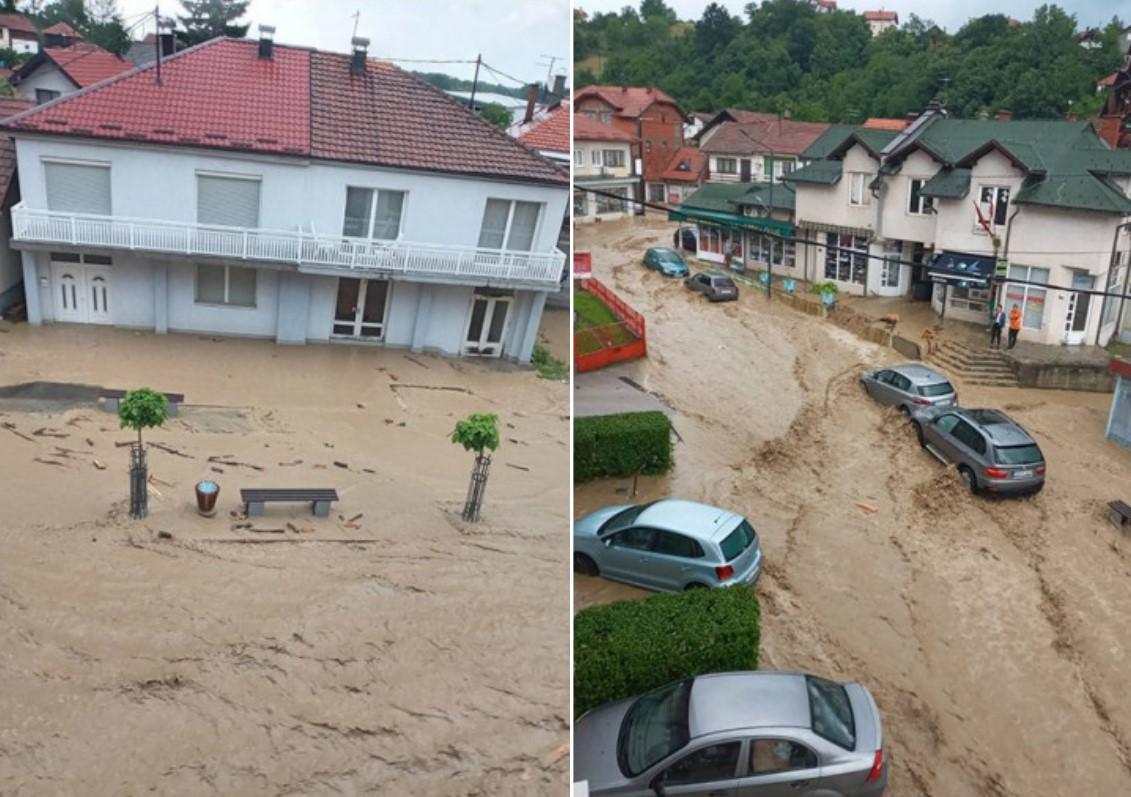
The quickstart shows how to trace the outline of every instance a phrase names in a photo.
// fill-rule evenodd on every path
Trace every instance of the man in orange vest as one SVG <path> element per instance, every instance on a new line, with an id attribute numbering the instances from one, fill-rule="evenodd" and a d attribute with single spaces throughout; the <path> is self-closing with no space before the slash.
<path id="1" fill-rule="evenodd" d="M 1008 348 L 1011 349 L 1015 347 L 1018 335 L 1021 329 L 1022 323 L 1022 312 L 1017 304 L 1013 304 L 1009 314 L 1009 323 Z"/>

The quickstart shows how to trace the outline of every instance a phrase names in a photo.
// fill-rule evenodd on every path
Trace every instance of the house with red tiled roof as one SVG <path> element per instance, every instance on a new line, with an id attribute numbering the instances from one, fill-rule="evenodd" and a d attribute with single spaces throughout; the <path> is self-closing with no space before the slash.
<path id="1" fill-rule="evenodd" d="M 902 118 L 890 118 L 870 117 L 864 122 L 863 127 L 871 129 L 894 130 L 904 130 L 914 119 Z"/>
<path id="2" fill-rule="evenodd" d="M 575 223 L 617 219 L 636 211 L 634 200 L 639 199 L 639 176 L 636 172 L 633 149 L 637 142 L 632 135 L 617 127 L 604 123 L 595 115 L 586 113 L 575 113 L 573 123 L 573 213 Z"/>
<path id="3" fill-rule="evenodd" d="M 780 183 L 782 176 L 805 164 L 800 155 L 829 128 L 827 124 L 796 121 L 774 115 L 761 114 L 757 121 L 726 121 L 709 128 L 700 138 L 700 150 L 709 156 L 709 180 L 713 182 L 764 182 L 772 179 Z"/>
<path id="4" fill-rule="evenodd" d="M 21 14 L 15 13 L 2 13 L 0 17 L 0 49 L 10 49 L 20 54 L 32 54 L 38 52 L 40 48 L 40 40 L 37 28 L 29 18 Z"/>
<path id="5" fill-rule="evenodd" d="M 684 145 L 683 126 L 688 120 L 686 113 L 672 97 L 658 89 L 647 87 L 591 86 L 575 91 L 573 99 L 575 114 L 588 114 L 600 122 L 618 129 L 635 139 L 632 156 L 642 165 L 637 171 L 650 201 L 662 202 L 664 198 L 664 186 L 659 177 L 667 167 L 675 153 Z"/>
<path id="6" fill-rule="evenodd" d="M 898 26 L 899 22 L 897 13 L 893 11 L 880 10 L 878 11 L 864 11 L 862 15 L 868 24 L 871 31 L 871 35 L 874 37 L 887 30 Z"/>
<path id="7" fill-rule="evenodd" d="M 685 146 L 677 151 L 660 177 L 665 189 L 665 202 L 670 205 L 677 205 L 693 193 L 707 180 L 709 173 L 709 160 L 707 154 L 695 147 Z"/>
<path id="8" fill-rule="evenodd" d="M 568 165 L 571 149 L 570 126 L 571 115 L 569 102 L 565 101 L 535 116 L 529 123 L 518 125 L 512 133 L 519 141 L 548 158 Z"/>
<path id="9" fill-rule="evenodd" d="M 132 66 L 130 62 L 92 43 L 80 41 L 65 47 L 46 47 L 14 71 L 10 80 L 17 93 L 24 98 L 41 104 L 95 84 L 130 70 Z"/>
<path id="10" fill-rule="evenodd" d="M 275 44 L 270 27 L 256 40 L 219 38 L 177 53 L 157 64 L 137 67 L 3 121 L 0 127 L 15 139 L 22 200 L 13 208 L 12 245 L 21 251 L 29 323 L 109 324 L 127 328 L 265 337 L 286 344 L 336 341 L 529 362 L 547 294 L 558 289 L 566 258 L 555 246 L 568 199 L 568 172 L 502 132 L 447 94 L 388 62 L 368 59 L 366 39 L 355 39 L 352 55 Z"/>
<path id="11" fill-rule="evenodd" d="M 15 144 L 8 135 L 0 135 L 0 315 L 11 306 L 23 299 L 23 274 L 20 254 L 8 245 L 12 230 L 10 208 L 18 201 L 19 193 L 16 169 Z M 16 97 L 0 97 L 0 119 L 25 111 L 32 106 L 32 102 Z"/>
<path id="12" fill-rule="evenodd" d="M 75 28 L 64 22 L 58 22 L 42 30 L 42 34 L 45 46 L 50 47 L 66 47 L 82 40 L 82 36 Z"/>

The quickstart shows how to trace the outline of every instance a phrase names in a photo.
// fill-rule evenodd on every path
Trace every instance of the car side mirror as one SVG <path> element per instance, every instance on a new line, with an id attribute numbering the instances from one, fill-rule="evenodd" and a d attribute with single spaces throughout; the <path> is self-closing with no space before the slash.
<path id="1" fill-rule="evenodd" d="M 602 540 L 603 544 L 606 548 L 608 548 L 612 546 L 612 539 L 610 538 L 604 538 L 606 539 Z"/>
<path id="2" fill-rule="evenodd" d="M 664 778 L 664 773 L 660 773 L 650 782 L 650 787 L 657 796 L 658 797 L 665 797 Z"/>

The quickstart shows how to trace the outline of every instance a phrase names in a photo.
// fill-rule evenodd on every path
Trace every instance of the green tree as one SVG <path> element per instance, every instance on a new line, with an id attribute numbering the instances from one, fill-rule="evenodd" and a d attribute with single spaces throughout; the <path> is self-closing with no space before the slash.
<path id="1" fill-rule="evenodd" d="M 219 36 L 241 38 L 246 35 L 249 25 L 236 24 L 246 13 L 250 0 L 181 0 L 181 4 L 187 13 L 183 16 L 177 16 L 183 30 L 179 32 L 179 37 L 185 45 L 191 46 Z"/>
<path id="2" fill-rule="evenodd" d="M 451 442 L 462 446 L 465 450 L 474 451 L 480 456 L 487 450 L 493 451 L 497 449 L 500 443 L 500 439 L 498 427 L 498 416 L 490 413 L 479 413 L 470 415 L 465 419 L 458 421 L 450 437 Z"/>
<path id="3" fill-rule="evenodd" d="M 118 412 L 121 428 L 129 428 L 137 430 L 139 446 L 143 445 L 142 429 L 160 427 L 168 418 L 168 401 L 164 394 L 156 392 L 149 388 L 143 387 L 127 392 L 120 402 Z"/>
<path id="4" fill-rule="evenodd" d="M 34 16 L 41 29 L 62 22 L 76 30 L 83 39 L 114 53 L 123 54 L 128 50 L 131 42 L 117 5 L 117 0 L 54 0 L 42 7 L 41 12 Z"/>
<path id="5" fill-rule="evenodd" d="M 487 103 L 481 106 L 480 113 L 482 117 L 503 131 L 509 128 L 513 121 L 512 112 L 501 104 L 495 103 Z"/>

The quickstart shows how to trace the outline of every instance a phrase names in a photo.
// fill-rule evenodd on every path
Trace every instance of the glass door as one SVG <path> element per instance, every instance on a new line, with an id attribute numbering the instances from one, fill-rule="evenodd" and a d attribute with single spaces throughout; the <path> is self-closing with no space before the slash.
<path id="1" fill-rule="evenodd" d="M 1085 341 L 1092 295 L 1084 293 L 1074 293 L 1069 296 L 1065 325 L 1065 342 L 1070 345 L 1082 345 Z M 1094 284 L 1094 277 L 1086 272 L 1078 271 L 1073 271 L 1072 288 L 1077 289 L 1091 289 Z"/>
<path id="2" fill-rule="evenodd" d="M 389 283 L 384 280 L 370 280 L 339 277 L 332 334 L 337 337 L 342 337 L 374 341 L 383 339 L 385 321 L 389 295 Z"/>
<path id="3" fill-rule="evenodd" d="M 475 295 L 468 326 L 464 349 L 465 354 L 493 357 L 501 356 L 511 298 L 507 297 L 491 297 Z"/>

